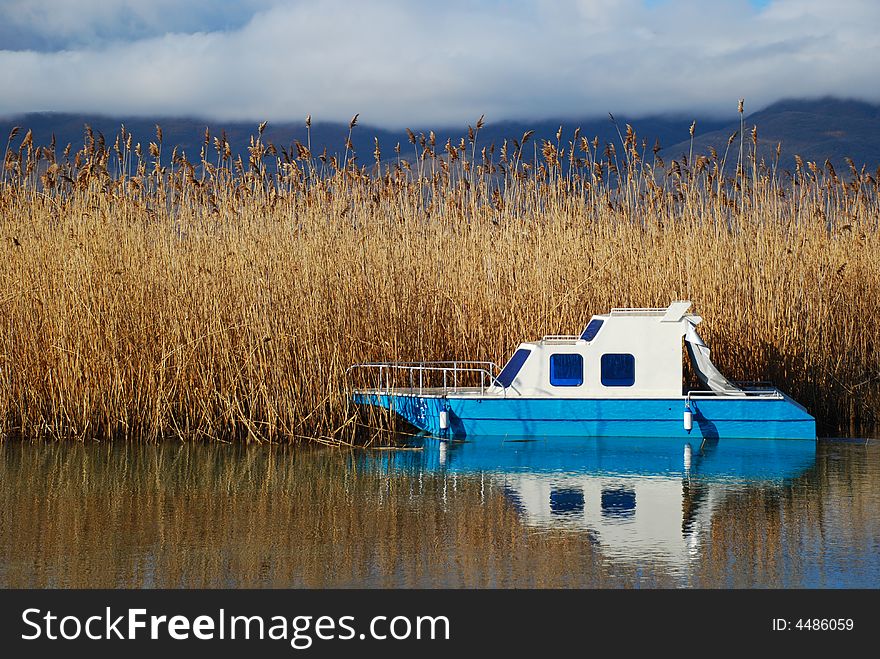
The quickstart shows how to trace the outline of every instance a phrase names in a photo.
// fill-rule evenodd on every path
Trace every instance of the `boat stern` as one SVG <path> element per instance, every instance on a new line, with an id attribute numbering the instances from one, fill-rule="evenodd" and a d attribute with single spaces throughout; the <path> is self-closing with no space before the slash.
<path id="1" fill-rule="evenodd" d="M 439 436 L 447 430 L 449 416 L 444 397 L 423 395 L 412 393 L 362 390 L 353 392 L 352 401 L 355 405 L 384 409 L 393 413 L 410 425 L 419 430 L 430 434 Z M 447 416 L 446 428 L 442 428 L 441 417 L 441 412 L 446 412 Z"/>

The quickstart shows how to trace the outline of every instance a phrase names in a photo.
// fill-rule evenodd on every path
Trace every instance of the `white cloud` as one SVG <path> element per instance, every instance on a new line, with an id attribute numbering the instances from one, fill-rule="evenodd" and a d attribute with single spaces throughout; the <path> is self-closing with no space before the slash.
<path id="1" fill-rule="evenodd" d="M 67 44 L 63 50 L 0 50 L 0 114 L 45 110 L 160 116 L 187 114 L 219 119 L 300 119 L 309 112 L 317 119 L 346 120 L 359 111 L 364 122 L 379 124 L 461 124 L 484 113 L 491 119 L 597 115 L 610 111 L 633 115 L 663 112 L 703 113 L 730 112 L 742 96 L 753 109 L 784 96 L 838 95 L 880 100 L 875 79 L 880 50 L 880 2 L 849 0 L 775 0 L 758 12 L 745 0 L 669 0 L 645 4 L 639 0 L 496 0 L 478 5 L 460 0 L 441 4 L 398 0 L 352 3 L 339 0 L 262 3 L 221 4 L 210 20 L 197 20 L 207 1 L 185 3 L 160 0 L 150 3 L 121 0 L 113 3 L 77 0 L 75 16 L 62 12 L 39 33 L 39 7 L 57 6 L 42 0 L 25 3 L 35 9 L 18 20 L 40 39 Z M 25 2 L 0 3 L 0 15 Z M 128 12 L 135 18 L 127 23 L 118 18 Z"/>
<path id="2" fill-rule="evenodd" d="M 114 40 L 127 40 L 157 36 L 170 32 L 174 33 L 236 29 L 246 24 L 256 11 L 269 9 L 285 0 L 132 0 L 0 0 L 0 49 L 19 49 L 58 50 L 91 46 Z"/>

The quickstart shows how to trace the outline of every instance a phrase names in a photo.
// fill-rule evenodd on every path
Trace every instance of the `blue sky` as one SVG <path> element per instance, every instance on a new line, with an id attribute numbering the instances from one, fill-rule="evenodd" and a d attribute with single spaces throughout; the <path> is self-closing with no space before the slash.
<path id="1" fill-rule="evenodd" d="M 741 97 L 752 110 L 784 97 L 845 96 L 880 102 L 877 72 L 880 61 L 880 1 L 860 0 L 450 0 L 444 3 L 422 0 L 235 0 L 0 0 L 0 116 L 30 111 L 96 112 L 156 117 L 182 115 L 219 119 L 302 119 L 307 113 L 324 120 L 346 120 L 359 111 L 364 122 L 390 126 L 410 124 L 461 125 L 485 113 L 489 120 L 600 116 L 610 111 L 635 116 L 660 113 L 685 115 L 730 114 Z"/>

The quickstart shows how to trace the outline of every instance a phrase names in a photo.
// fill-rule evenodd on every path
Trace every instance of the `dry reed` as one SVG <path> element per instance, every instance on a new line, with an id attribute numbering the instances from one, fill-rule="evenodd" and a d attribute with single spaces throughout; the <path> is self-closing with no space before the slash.
<path id="1" fill-rule="evenodd" d="M 263 141 L 262 123 L 244 158 L 234 156 L 226 137 L 206 135 L 195 163 L 162 142 L 161 129 L 145 149 L 123 127 L 112 145 L 88 129 L 80 151 L 35 145 L 29 132 L 8 138 L 0 189 L 0 432 L 30 436 L 288 440 L 305 437 L 350 441 L 354 435 L 344 369 L 351 363 L 375 360 L 487 359 L 502 363 L 521 339 L 580 329 L 592 315 L 616 306 L 664 306 L 674 299 L 693 299 L 718 365 L 734 379 L 770 379 L 802 401 L 826 426 L 876 424 L 880 402 L 880 202 L 877 175 L 855 168 L 840 177 L 830 164 L 798 162 L 793 173 L 759 159 L 757 130 L 729 163 L 730 139 L 725 153 L 688 154 L 666 163 L 627 125 L 618 144 L 603 145 L 578 134 L 537 145 L 531 132 L 497 147 L 477 145 L 482 120 L 457 143 L 437 144 L 436 136 L 409 132 L 409 144 L 384 161 L 377 142 L 373 162 L 361 166 L 350 137 L 357 118 L 352 119 L 342 160 L 297 142 L 286 149 Z"/>

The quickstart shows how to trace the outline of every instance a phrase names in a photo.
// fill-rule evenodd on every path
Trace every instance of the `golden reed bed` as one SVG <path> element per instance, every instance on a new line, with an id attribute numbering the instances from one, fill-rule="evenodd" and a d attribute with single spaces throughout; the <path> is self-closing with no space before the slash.
<path id="1" fill-rule="evenodd" d="M 550 333 L 577 332 L 592 315 L 616 306 L 666 306 L 672 299 L 693 299 L 716 362 L 732 379 L 770 379 L 806 405 L 830 433 L 876 423 L 880 406 L 880 204 L 877 174 L 855 168 L 839 174 L 828 164 L 797 162 L 791 173 L 757 156 L 757 132 L 732 135 L 723 153 L 690 154 L 666 163 L 626 125 L 617 144 L 606 145 L 560 130 L 556 140 L 537 144 L 530 134 L 495 147 L 479 143 L 482 120 L 457 143 L 438 144 L 432 135 L 410 135 L 409 143 L 372 154 L 355 154 L 349 139 L 338 157 L 314 154 L 298 142 L 286 149 L 263 142 L 263 124 L 252 139 L 248 159 L 234 158 L 224 137 L 206 134 L 201 156 L 189 160 L 157 139 L 141 148 L 124 129 L 108 144 L 88 130 L 81 150 L 34 145 L 30 132 L 13 132 L 6 150 L 0 196 L 0 434 L 89 438 L 186 438 L 360 442 L 347 401 L 345 369 L 350 363 L 373 360 L 506 359 L 519 341 Z"/>

